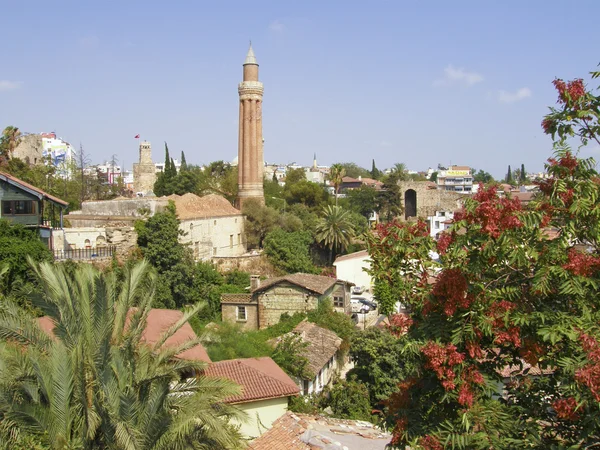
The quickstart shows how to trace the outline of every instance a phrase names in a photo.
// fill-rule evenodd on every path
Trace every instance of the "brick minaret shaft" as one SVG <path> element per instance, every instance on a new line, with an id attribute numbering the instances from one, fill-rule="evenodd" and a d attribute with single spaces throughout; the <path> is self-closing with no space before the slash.
<path id="1" fill-rule="evenodd" d="M 251 45 L 243 65 L 243 80 L 238 87 L 240 103 L 239 110 L 239 135 L 238 158 L 238 194 L 236 206 L 241 209 L 245 201 L 252 198 L 258 199 L 264 205 L 263 176 L 264 163 L 263 150 L 262 125 L 262 108 L 263 84 L 258 81 L 258 65 Z"/>

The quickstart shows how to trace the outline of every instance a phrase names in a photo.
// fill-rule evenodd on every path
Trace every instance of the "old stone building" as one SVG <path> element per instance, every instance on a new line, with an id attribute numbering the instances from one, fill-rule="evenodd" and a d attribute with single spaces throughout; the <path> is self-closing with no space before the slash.
<path id="1" fill-rule="evenodd" d="M 239 101 L 239 132 L 238 155 L 238 197 L 235 205 L 242 210 L 244 201 L 248 199 L 256 199 L 264 204 L 263 180 L 264 163 L 262 129 L 262 109 L 263 85 L 258 78 L 258 65 L 251 44 L 243 66 L 243 81 L 238 85 Z"/>
<path id="2" fill-rule="evenodd" d="M 164 210 L 170 201 L 174 202 L 182 231 L 180 242 L 189 245 L 196 260 L 207 260 L 213 257 L 237 257 L 246 253 L 246 243 L 244 231 L 244 216 L 224 198 L 213 194 L 201 197 L 189 193 L 182 196 L 176 195 L 165 197 L 142 197 L 130 199 L 123 198 L 106 201 L 97 201 L 83 202 L 81 211 L 72 211 L 66 218 L 72 228 L 66 229 L 62 237 L 64 242 L 55 242 L 57 248 L 73 249 L 84 248 L 95 248 L 99 245 L 113 245 L 117 247 L 117 253 L 127 253 L 135 243 L 138 237 L 133 229 L 135 221 L 149 217 Z"/>
<path id="3" fill-rule="evenodd" d="M 326 299 L 331 299 L 335 310 L 347 314 L 351 314 L 350 297 L 350 288 L 352 283 L 330 277 L 308 274 L 298 273 L 269 279 L 261 282 L 258 277 L 253 277 L 252 282 L 251 292 L 247 294 L 223 294 L 221 300 L 222 320 L 241 325 L 244 330 L 253 330 L 265 328 L 278 323 L 282 314 L 286 313 L 292 315 L 297 312 L 306 312 L 316 309 L 320 303 Z"/>
<path id="4" fill-rule="evenodd" d="M 464 200 L 465 196 L 457 193 L 438 189 L 435 183 L 427 181 L 418 182 L 410 181 L 398 183 L 404 209 L 404 220 L 409 220 L 412 218 L 421 218 L 425 219 L 430 216 L 434 216 L 436 211 L 454 211 L 461 208 Z"/>
<path id="5" fill-rule="evenodd" d="M 139 146 L 139 162 L 133 164 L 134 180 L 134 191 L 136 194 L 140 193 L 143 195 L 153 191 L 156 180 L 156 167 L 152 160 L 151 143 L 146 141 L 142 141 Z"/>
<path id="6" fill-rule="evenodd" d="M 41 164 L 43 160 L 43 152 L 44 148 L 41 134 L 28 134 L 21 137 L 18 144 L 13 151 L 12 157 L 20 159 L 28 164 L 34 165 L 37 164 Z"/>

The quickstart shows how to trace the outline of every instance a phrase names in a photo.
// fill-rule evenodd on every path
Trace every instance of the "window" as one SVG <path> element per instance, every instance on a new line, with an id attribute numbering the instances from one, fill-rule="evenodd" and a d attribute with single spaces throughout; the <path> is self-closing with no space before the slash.
<path id="1" fill-rule="evenodd" d="M 2 201 L 2 215 L 30 215 L 35 214 L 36 209 L 34 201 L 28 200 L 17 200 L 13 201 Z"/>
<path id="2" fill-rule="evenodd" d="M 232 248 L 233 248 L 233 239 L 234 237 L 232 233 L 230 236 L 230 240 L 229 247 Z"/>
<path id="3" fill-rule="evenodd" d="M 334 296 L 333 299 L 334 307 L 338 307 L 343 308 L 344 306 L 344 297 L 342 296 Z"/>
<path id="4" fill-rule="evenodd" d="M 213 223 L 215 227 L 217 224 L 217 220 L 213 220 L 215 221 Z"/>
<path id="5" fill-rule="evenodd" d="M 246 307 L 244 306 L 237 306 L 236 316 L 236 320 L 239 321 L 246 321 L 247 319 L 246 311 Z"/>
<path id="6" fill-rule="evenodd" d="M 213 247 L 213 256 L 216 256 L 217 254 L 217 247 Z"/>
<path id="7" fill-rule="evenodd" d="M 237 244 L 240 245 L 241 245 L 241 233 L 238 233 L 237 236 Z"/>

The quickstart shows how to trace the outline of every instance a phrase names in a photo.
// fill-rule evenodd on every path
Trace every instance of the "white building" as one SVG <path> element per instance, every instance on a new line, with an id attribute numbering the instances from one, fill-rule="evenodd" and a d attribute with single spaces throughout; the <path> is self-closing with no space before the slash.
<path id="1" fill-rule="evenodd" d="M 371 263 L 367 250 L 357 252 L 341 256 L 335 259 L 334 265 L 336 269 L 336 277 L 341 280 L 348 281 L 355 284 L 357 286 L 361 286 L 372 292 L 372 278 L 366 271 L 366 269 L 370 269 Z"/>
<path id="2" fill-rule="evenodd" d="M 450 211 L 436 211 L 434 216 L 429 216 L 428 219 L 430 231 L 430 236 L 435 237 L 441 232 L 449 228 L 451 224 L 454 217 L 454 212 Z"/>
<path id="3" fill-rule="evenodd" d="M 440 170 L 437 177 L 437 181 L 438 189 L 460 193 L 471 194 L 473 185 L 473 178 L 470 167 L 466 166 L 450 166 L 448 169 Z"/>

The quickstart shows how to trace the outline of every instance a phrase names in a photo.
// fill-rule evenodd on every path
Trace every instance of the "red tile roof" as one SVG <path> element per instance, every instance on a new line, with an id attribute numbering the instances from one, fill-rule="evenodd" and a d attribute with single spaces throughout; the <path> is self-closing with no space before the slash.
<path id="1" fill-rule="evenodd" d="M 340 348 L 342 341 L 333 331 L 320 327 L 313 323 L 309 322 L 305 319 L 294 328 L 291 333 L 298 335 L 302 341 L 308 343 L 308 346 L 301 350 L 301 354 L 308 360 L 308 368 L 315 377 L 318 373 L 336 353 Z"/>
<path id="2" fill-rule="evenodd" d="M 226 293 L 221 295 L 221 303 L 226 303 L 237 304 L 242 303 L 246 304 L 252 302 L 252 294 L 248 293 Z"/>
<path id="3" fill-rule="evenodd" d="M 151 345 L 155 344 L 164 332 L 183 317 L 183 313 L 180 311 L 164 309 L 151 309 L 147 319 L 147 324 L 142 337 L 144 341 Z M 172 336 L 165 343 L 165 347 L 175 347 L 189 340 L 198 338 L 188 322 L 186 323 Z M 202 345 L 200 344 L 176 356 L 181 359 L 202 361 L 210 363 L 210 358 Z M 50 317 L 45 316 L 37 319 L 40 328 L 50 336 L 55 337 L 53 332 L 55 325 Z M 132 308 L 129 312 L 129 315 L 133 312 Z"/>
<path id="4" fill-rule="evenodd" d="M 307 423 L 303 421 L 297 416 L 288 412 L 275 421 L 270 429 L 259 437 L 250 443 L 248 448 L 258 450 L 311 450 L 310 446 L 302 441 L 301 437 L 305 432 L 308 427 Z"/>
<path id="5" fill-rule="evenodd" d="M 242 393 L 225 400 L 229 403 L 239 403 L 298 395 L 299 389 L 295 382 L 269 357 L 260 358 L 254 358 L 227 360 L 213 363 L 205 369 L 204 374 L 209 377 L 217 377 L 230 379 L 241 386 Z"/>
<path id="6" fill-rule="evenodd" d="M 67 202 L 47 193 L 44 191 L 5 172 L 0 172 L 0 179 L 17 186 L 27 191 L 33 191 L 32 193 L 38 197 L 38 198 L 47 200 L 64 206 L 68 206 L 68 202 Z"/>

